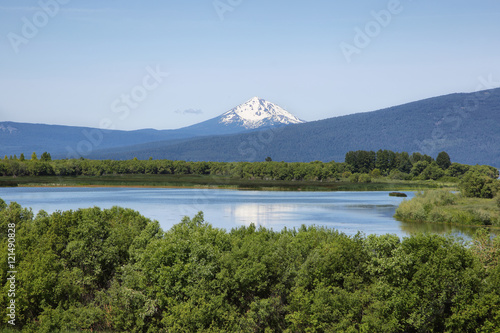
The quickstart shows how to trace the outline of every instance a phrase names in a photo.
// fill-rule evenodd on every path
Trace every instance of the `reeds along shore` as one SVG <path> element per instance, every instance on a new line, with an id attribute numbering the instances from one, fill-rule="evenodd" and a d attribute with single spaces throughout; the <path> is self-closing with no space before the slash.
<path id="1" fill-rule="evenodd" d="M 468 198 L 459 193 L 455 193 L 445 190 L 427 190 L 429 191 L 419 192 L 413 199 L 403 201 L 396 210 L 395 217 L 401 220 L 413 222 L 447 223 L 452 224 L 500 227 L 500 210 L 497 203 L 498 197 L 494 199 L 472 198 Z"/>

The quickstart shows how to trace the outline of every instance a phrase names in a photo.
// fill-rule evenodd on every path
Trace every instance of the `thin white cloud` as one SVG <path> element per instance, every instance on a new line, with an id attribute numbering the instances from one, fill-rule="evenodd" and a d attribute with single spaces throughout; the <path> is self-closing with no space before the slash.
<path id="1" fill-rule="evenodd" d="M 184 114 L 197 114 L 195 115 L 202 114 L 203 112 L 203 111 L 199 109 L 187 109 L 182 111 L 180 110 L 176 110 L 175 113 L 186 115 Z"/>

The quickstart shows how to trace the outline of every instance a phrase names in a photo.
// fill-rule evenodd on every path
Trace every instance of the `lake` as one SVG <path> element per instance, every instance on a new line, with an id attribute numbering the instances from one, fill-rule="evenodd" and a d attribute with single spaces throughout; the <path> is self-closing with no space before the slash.
<path id="1" fill-rule="evenodd" d="M 25 207 L 31 207 L 35 213 L 42 209 L 49 213 L 59 210 L 66 210 L 93 207 L 107 208 L 118 206 L 134 209 L 150 219 L 158 220 L 161 226 L 165 230 L 180 222 L 183 216 L 193 216 L 199 211 L 203 211 L 206 220 L 216 227 L 230 229 L 238 226 L 254 224 L 277 230 L 284 228 L 299 228 L 302 224 L 323 226 L 336 229 L 346 234 L 353 235 L 360 231 L 366 234 L 395 234 L 401 237 L 421 231 L 441 233 L 450 232 L 459 235 L 468 234 L 471 228 L 455 227 L 445 225 L 406 223 L 395 220 L 393 216 L 398 205 L 405 198 L 389 197 L 388 191 L 344 192 L 278 191 L 256 191 L 209 189 L 149 188 L 104 188 L 64 187 L 15 187 L 13 188 L 0 188 L 0 197 L 8 203 L 14 201 Z M 415 193 L 405 191 L 409 200 Z"/>

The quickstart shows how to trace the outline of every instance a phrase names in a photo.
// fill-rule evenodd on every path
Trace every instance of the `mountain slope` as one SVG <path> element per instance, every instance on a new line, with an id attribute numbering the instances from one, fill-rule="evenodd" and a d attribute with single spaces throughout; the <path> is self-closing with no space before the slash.
<path id="1" fill-rule="evenodd" d="M 81 156 L 86 157 L 95 150 L 122 146 L 126 146 L 153 141 L 182 139 L 188 137 L 192 138 L 194 135 L 187 132 L 164 131 L 160 131 L 149 129 L 133 131 L 103 130 L 94 128 L 39 124 L 35 124 L 11 122 L 2 122 L 0 125 L 0 155 L 19 155 L 23 152 L 28 159 L 32 152 L 36 152 L 39 154 L 45 151 L 50 152 L 53 158 L 76 158 Z"/>
<path id="2" fill-rule="evenodd" d="M 97 150 L 108 149 L 112 152 L 127 151 L 129 148 L 119 149 L 123 147 L 161 141 L 171 144 L 178 143 L 196 137 L 240 133 L 275 126 L 281 126 L 302 121 L 275 104 L 258 98 L 252 99 L 234 108 L 215 118 L 190 126 L 174 130 L 155 130 L 151 129 L 131 131 L 105 130 L 83 127 L 7 122 L 0 122 L 0 156 L 11 155 L 30 154 L 34 151 L 40 153 L 47 151 L 55 158 L 72 158 L 81 156 L 88 157 Z"/>
<path id="3" fill-rule="evenodd" d="M 353 150 L 368 150 L 389 149 L 394 151 L 421 152 L 434 156 L 441 151 L 447 151 L 454 161 L 471 164 L 488 164 L 500 167 L 500 88 L 474 93 L 452 94 L 423 100 L 381 110 L 332 118 L 324 120 L 243 134 L 195 139 L 180 143 L 167 145 L 163 142 L 152 143 L 140 149 L 129 148 L 126 153 L 115 155 L 106 155 L 113 158 L 147 157 L 190 160 L 235 161 L 262 161 L 267 156 L 271 156 L 273 160 L 296 161 L 330 160 L 343 161 L 346 152 Z"/>

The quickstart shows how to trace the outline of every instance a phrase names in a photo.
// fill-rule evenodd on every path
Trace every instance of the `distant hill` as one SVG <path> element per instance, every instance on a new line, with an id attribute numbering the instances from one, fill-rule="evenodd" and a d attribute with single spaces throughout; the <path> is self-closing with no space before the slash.
<path id="1" fill-rule="evenodd" d="M 470 164 L 487 164 L 500 167 L 500 88 L 473 93 L 459 93 L 426 99 L 377 111 L 354 114 L 301 124 L 294 124 L 284 127 L 234 135 L 214 136 L 188 140 L 183 142 L 161 141 L 140 145 L 125 147 L 117 151 L 104 150 L 95 152 L 91 157 L 100 158 L 126 159 L 134 157 L 145 159 L 151 156 L 156 159 L 162 159 L 228 161 L 263 161 L 268 155 L 276 161 L 343 161 L 346 152 L 353 150 L 370 150 L 387 149 L 395 151 L 420 152 L 435 156 L 441 151 L 447 151 L 453 161 Z"/>
<path id="2" fill-rule="evenodd" d="M 95 150 L 100 149 L 112 148 L 140 143 L 164 140 L 175 140 L 193 136 L 186 132 L 166 131 L 158 131 L 150 129 L 131 131 L 105 130 L 83 127 L 7 122 L 0 122 L 0 156 L 9 155 L 19 155 L 23 152 L 28 159 L 32 152 L 36 152 L 40 155 L 44 151 L 50 152 L 53 158 L 76 158 L 81 156 L 86 157 Z"/>
<path id="3" fill-rule="evenodd" d="M 302 123 L 302 121 L 275 104 L 256 97 L 216 117 L 194 125 L 174 130 L 158 130 L 148 129 L 132 131 L 105 130 L 83 127 L 7 122 L 0 122 L 0 156 L 9 155 L 19 155 L 23 152 L 28 158 L 34 151 L 40 154 L 45 151 L 50 152 L 53 158 L 68 158 L 89 157 L 98 150 L 111 152 L 115 157 L 118 152 L 126 152 L 133 145 L 162 141 L 164 146 L 178 143 L 198 137 L 249 132 L 264 128 L 283 126 L 292 123 Z M 99 156 L 106 158 L 101 152 Z"/>

